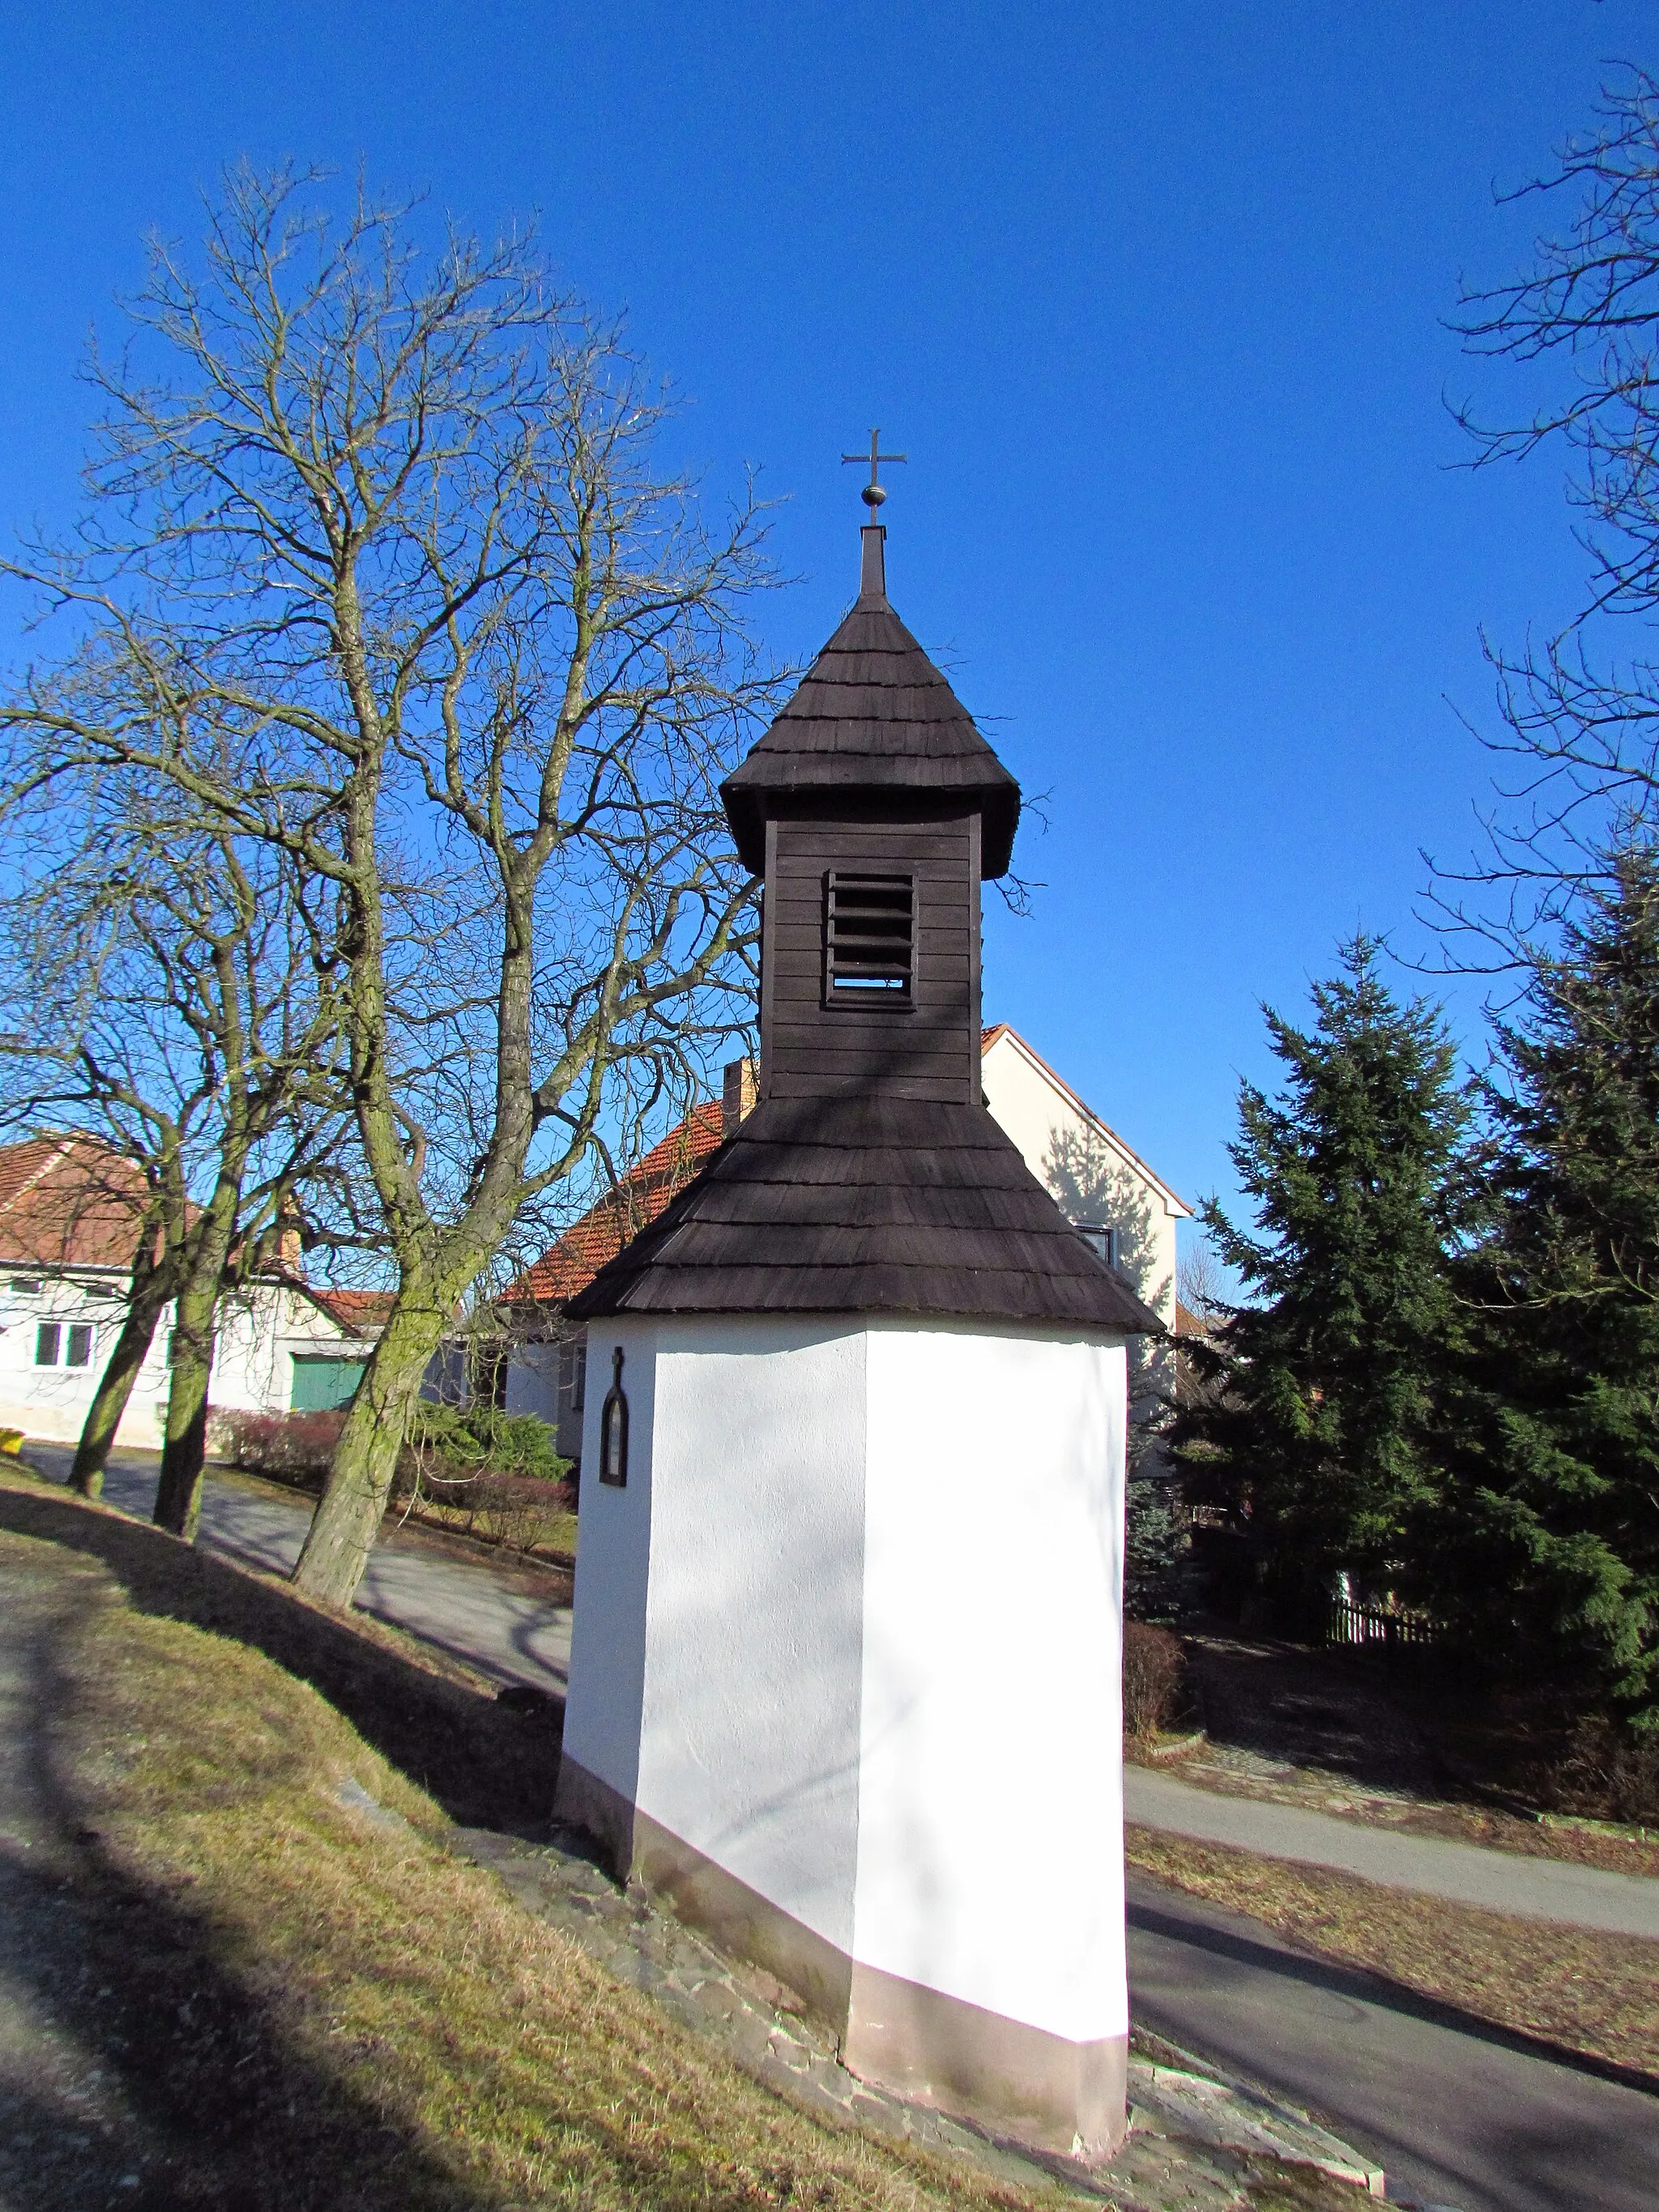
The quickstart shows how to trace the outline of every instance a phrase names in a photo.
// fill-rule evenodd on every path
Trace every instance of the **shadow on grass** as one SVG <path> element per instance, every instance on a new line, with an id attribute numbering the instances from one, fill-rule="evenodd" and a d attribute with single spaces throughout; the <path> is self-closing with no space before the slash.
<path id="1" fill-rule="evenodd" d="M 51 1541 L 96 1559 L 117 1577 L 135 1609 L 185 1623 L 246 1644 L 318 1690 L 382 1756 L 428 1792 L 458 1824 L 539 1838 L 547 1832 L 559 1756 L 563 1711 L 553 1698 L 502 1700 L 434 1674 L 341 1617 L 155 1528 L 52 1493 L 0 1487 L 0 1528 Z"/>
<path id="2" fill-rule="evenodd" d="M 408 1981 L 407 1936 L 458 1908 L 448 1886 L 424 1887 L 413 1860 L 390 1942 L 371 1927 L 360 1947 L 264 1948 L 258 1868 L 249 1868 L 228 1922 L 212 1911 L 180 1865 L 136 1873 L 99 1828 L 109 1780 L 139 1743 L 130 1730 L 83 1740 L 72 1723 L 88 1686 L 88 1607 L 105 1602 L 111 1577 L 132 1609 L 228 1637 L 311 1682 L 386 1754 L 463 1813 L 544 1808 L 556 1739 L 544 1702 L 527 1711 L 441 1679 L 297 1598 L 150 1528 L 67 1499 L 0 1485 L 0 1530 L 38 1540 L 38 1553 L 9 1546 L 0 1589 L 0 2207 L 9 2212 L 118 2207 L 166 2212 L 510 2212 L 533 2201 L 738 2212 L 758 2201 L 748 2162 L 772 2155 L 772 2124 L 692 2060 L 681 2086 L 699 2106 L 665 2143 L 641 2123 L 638 2077 L 655 2069 L 664 2023 L 639 2018 L 639 1999 L 581 1984 L 551 2002 L 568 2040 L 528 2062 L 515 2053 L 522 1999 L 500 2007 L 498 2043 L 477 2042 L 482 1989 L 513 1982 L 514 1948 L 465 1920 L 433 1976 L 413 1975 L 416 2003 L 362 2009 L 349 2033 L 332 1990 Z M 510 2158 L 523 2142 L 547 2168 L 544 2184 L 478 2171 L 503 2111 Z M 896 2196 L 821 2185 L 817 2201 L 915 2203 L 917 2193 L 903 2176 Z M 321 1872 L 321 1919 L 355 1864 L 337 1855 Z M 417 2099 L 453 2062 L 449 2090 L 422 2127 Z M 190 1784 L 193 1813 L 218 1803 L 210 1771 Z M 452 1990 L 462 2021 L 459 2039 L 447 2014 Z"/>
<path id="3" fill-rule="evenodd" d="M 351 2087 L 352 2049 L 342 2048 L 338 2066 L 320 2068 L 293 2047 L 252 1979 L 226 1959 L 223 1935 L 191 1905 L 188 1889 L 137 1882 L 112 1859 L 53 1757 L 51 1723 L 76 1694 L 58 1659 L 60 1640 L 80 1620 L 79 1593 L 11 1577 L 1 1688 L 15 1719 L 0 1761 L 7 1832 L 0 1850 L 0 2040 L 11 2046 L 0 2075 L 0 2193 L 9 2212 L 62 2212 L 62 2208 L 121 2205 L 153 2212 L 199 2205 L 234 2212 L 352 2212 L 355 2208 L 457 2212 L 499 2202 Z"/>

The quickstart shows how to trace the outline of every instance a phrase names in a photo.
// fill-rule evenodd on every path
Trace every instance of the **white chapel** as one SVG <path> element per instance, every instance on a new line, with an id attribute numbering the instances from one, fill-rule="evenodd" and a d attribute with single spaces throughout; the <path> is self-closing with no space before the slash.
<path id="1" fill-rule="evenodd" d="M 1122 1885 L 1120 1684 L 1126 1431 L 1130 1348 L 1163 1329 L 1089 1221 L 1071 1220 L 986 1103 L 995 1078 L 981 1027 L 980 884 L 1010 866 L 1020 792 L 886 599 L 884 529 L 866 528 L 859 600 L 723 795 L 739 853 L 765 883 L 757 1094 L 690 1181 L 568 1305 L 586 1332 L 582 1529 L 558 1811 L 600 1838 L 614 1865 L 780 1977 L 836 2032 L 852 2072 L 1011 2137 L 1087 2160 L 1109 2154 L 1124 2131 L 1127 2022 Z M 1044 1859 L 1044 1879 L 1010 1878 L 1009 1832 Z"/>

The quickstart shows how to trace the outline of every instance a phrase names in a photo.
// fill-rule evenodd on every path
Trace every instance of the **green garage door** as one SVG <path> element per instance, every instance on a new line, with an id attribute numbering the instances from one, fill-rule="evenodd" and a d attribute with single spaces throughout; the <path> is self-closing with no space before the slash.
<path id="1" fill-rule="evenodd" d="M 291 1409 L 297 1412 L 331 1410 L 345 1406 L 351 1399 L 368 1364 L 365 1360 L 301 1354 L 294 1354 Z"/>

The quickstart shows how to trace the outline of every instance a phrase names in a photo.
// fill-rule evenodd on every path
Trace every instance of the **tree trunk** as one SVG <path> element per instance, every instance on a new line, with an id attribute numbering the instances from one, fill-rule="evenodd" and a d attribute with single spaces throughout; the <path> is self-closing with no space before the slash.
<path id="1" fill-rule="evenodd" d="M 192 1282 L 179 1297 L 161 1474 L 153 1516 L 154 1523 L 193 1542 L 199 1518 L 218 1285 L 216 1274 L 210 1289 Z"/>
<path id="2" fill-rule="evenodd" d="M 160 1480 L 153 1517 L 154 1523 L 193 1542 L 199 1518 L 216 1317 L 235 1233 L 240 1199 L 240 1174 L 245 1158 L 228 1142 L 222 1152 L 219 1175 L 213 1194 L 191 1228 L 187 1264 L 178 1297 L 173 1347 L 172 1373 Z"/>
<path id="3" fill-rule="evenodd" d="M 82 1496 L 94 1500 L 100 1497 L 107 1460 L 133 1387 L 153 1341 L 155 1330 L 171 1294 L 160 1274 L 152 1277 L 153 1286 L 135 1292 L 129 1304 L 123 1327 L 97 1387 L 81 1434 L 70 1476 L 71 1487 Z"/>
<path id="4" fill-rule="evenodd" d="M 420 1296 L 406 1303 L 406 1290 L 392 1314 L 348 1412 L 325 1491 L 293 1576 L 296 1586 L 325 1602 L 343 1607 L 350 1603 L 371 1553 L 391 1492 L 398 1455 L 430 1359 L 442 1340 L 449 1302 Z"/>

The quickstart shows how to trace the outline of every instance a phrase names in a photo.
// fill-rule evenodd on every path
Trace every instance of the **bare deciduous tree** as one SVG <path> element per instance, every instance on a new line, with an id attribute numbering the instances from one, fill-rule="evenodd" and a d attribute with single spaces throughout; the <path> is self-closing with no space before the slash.
<path id="1" fill-rule="evenodd" d="M 1560 633 L 1513 654 L 1488 642 L 1502 728 L 1477 733 L 1507 764 L 1481 851 L 1463 869 L 1440 868 L 1429 905 L 1462 963 L 1478 969 L 1527 964 L 1588 890 L 1613 884 L 1613 853 L 1659 833 L 1659 672 L 1649 647 L 1628 645 L 1627 620 L 1650 624 L 1659 611 L 1659 82 L 1635 70 L 1605 88 L 1593 131 L 1565 144 L 1554 168 L 1510 197 L 1568 198 L 1575 204 L 1565 228 L 1540 240 L 1531 271 L 1502 288 L 1466 291 L 1456 325 L 1471 352 L 1532 366 L 1545 389 L 1539 404 L 1522 419 L 1493 423 L 1468 404 L 1456 410 L 1482 466 L 1563 442 L 1577 458 L 1569 486 L 1591 574 L 1584 605 Z"/>
<path id="2" fill-rule="evenodd" d="M 97 1496 L 117 1430 L 163 1312 L 175 1309 L 156 1522 L 193 1536 L 199 1508 L 216 1314 L 222 1297 L 262 1272 L 299 1216 L 303 1188 L 324 1172 L 347 1126 L 343 1091 L 329 1063 L 338 1045 L 334 991 L 313 967 L 310 932 L 296 908 L 295 871 L 281 851 L 259 843 L 242 851 L 210 821 L 182 813 L 167 788 L 129 773 L 101 769 L 41 792 L 53 804 L 18 810 L 0 963 L 0 994 L 15 1023 L 0 1039 L 0 1102 L 14 1123 L 45 1116 L 90 1134 L 125 1197 L 135 1253 L 123 1321 L 84 1423 L 71 1479 L 82 1495 Z"/>
<path id="3" fill-rule="evenodd" d="M 678 1103 L 700 1077 L 706 1036 L 748 1022 L 752 1002 L 753 889 L 729 850 L 717 781 L 775 689 L 742 624 L 746 596 L 766 579 L 752 495 L 711 533 L 686 481 L 659 473 L 651 453 L 665 409 L 611 331 L 554 290 L 532 244 L 515 237 L 488 248 L 451 232 L 424 258 L 417 214 L 358 198 L 332 222 L 319 178 L 234 172 L 212 214 L 203 270 L 160 243 L 131 314 L 135 349 L 91 370 L 103 402 L 87 522 L 74 543 L 16 565 L 71 622 L 74 650 L 32 678 L 6 713 L 21 787 L 80 763 L 137 764 L 222 822 L 228 835 L 279 850 L 304 879 L 319 969 L 337 977 L 357 1134 L 397 1271 L 397 1299 L 353 1405 L 296 1578 L 323 1598 L 348 1601 L 366 1561 L 422 1376 L 453 1316 L 530 1199 L 579 1168 L 620 1098 Z M 99 676 L 100 711 L 82 712 L 76 684 L 88 668 Z"/>
<path id="4" fill-rule="evenodd" d="M 1229 1310 L 1225 1277 L 1208 1242 L 1200 1239 L 1192 1242 L 1177 1262 L 1176 1289 L 1178 1301 L 1202 1325 L 1208 1326 L 1224 1318 Z"/>

